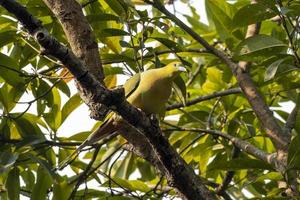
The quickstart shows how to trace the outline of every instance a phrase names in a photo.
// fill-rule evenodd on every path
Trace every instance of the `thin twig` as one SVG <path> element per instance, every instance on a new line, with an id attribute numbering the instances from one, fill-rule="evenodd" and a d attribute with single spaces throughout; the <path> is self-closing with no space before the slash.
<path id="1" fill-rule="evenodd" d="M 92 166 L 96 160 L 98 154 L 101 147 L 102 146 L 97 146 L 94 153 L 93 152 L 93 156 L 91 160 L 84 171 L 80 174 L 77 180 L 77 182 L 74 188 L 73 189 L 73 190 L 68 199 L 70 200 L 74 199 L 77 191 L 79 187 L 84 180 L 88 178 L 87 173 L 88 175 L 88 173 L 92 167 Z"/>
<path id="2" fill-rule="evenodd" d="M 173 54 L 180 53 L 199 53 L 199 54 L 203 53 L 207 53 L 209 52 L 205 49 L 196 49 L 188 48 L 190 49 L 185 49 L 178 51 L 167 49 L 168 50 L 163 50 L 152 52 L 146 53 L 148 54 L 141 56 L 139 56 L 135 59 L 139 60 L 149 58 L 153 58 L 153 57 L 165 54 L 175 53 Z M 102 60 L 102 62 L 104 65 L 111 64 L 126 62 L 126 60 L 117 59 L 119 60 L 115 61 L 110 61 Z M 134 61 L 134 59 L 131 60 Z"/>
<path id="3" fill-rule="evenodd" d="M 190 79 L 186 82 L 186 86 L 187 86 L 191 85 L 196 78 L 199 74 L 200 73 L 202 68 L 203 68 L 204 65 L 203 64 L 199 64 L 198 66 L 192 75 Z"/>
<path id="4" fill-rule="evenodd" d="M 221 132 L 216 130 L 212 130 L 196 128 L 183 128 L 177 127 L 179 128 L 168 129 L 164 129 L 164 131 L 168 131 L 172 130 L 177 131 L 187 131 L 196 132 L 205 133 L 221 137 L 231 141 L 234 145 L 247 153 L 251 155 L 270 164 L 274 167 L 276 166 L 275 164 L 276 160 L 273 154 L 268 154 L 270 153 L 265 152 L 251 144 L 239 138 L 233 136 L 226 133 Z"/>
<path id="5" fill-rule="evenodd" d="M 211 94 L 205 96 L 201 96 L 191 100 L 187 101 L 185 105 L 182 103 L 177 103 L 170 105 L 168 105 L 166 109 L 167 111 L 180 108 L 190 106 L 199 103 L 203 101 L 209 100 L 215 98 L 224 96 L 233 94 L 237 94 L 241 93 L 241 89 L 239 88 L 232 88 L 227 90 L 215 92 Z"/>
<path id="6" fill-rule="evenodd" d="M 235 171 L 230 171 L 232 170 L 228 171 L 227 172 L 224 179 L 223 180 L 223 181 L 216 190 L 216 193 L 219 194 L 223 194 L 225 192 L 233 178 L 235 173 Z M 234 147 L 232 151 L 232 155 L 231 158 L 233 159 L 237 158 L 240 152 L 240 149 L 236 147 Z"/>

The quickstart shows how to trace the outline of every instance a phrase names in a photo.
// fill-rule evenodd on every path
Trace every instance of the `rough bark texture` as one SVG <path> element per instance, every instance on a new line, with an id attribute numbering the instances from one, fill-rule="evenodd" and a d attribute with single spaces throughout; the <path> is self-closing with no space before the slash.
<path id="1" fill-rule="evenodd" d="M 174 23 L 180 27 L 194 38 L 198 42 L 212 54 L 221 59 L 231 70 L 237 79 L 240 86 L 246 97 L 251 105 L 253 110 L 258 117 L 261 123 L 263 128 L 268 136 L 272 141 L 275 146 L 277 150 L 285 150 L 287 147 L 289 139 L 287 138 L 282 129 L 278 124 L 275 118 L 260 94 L 259 93 L 249 73 L 241 68 L 232 60 L 225 54 L 212 46 L 205 40 L 193 30 L 178 18 L 167 10 L 162 3 L 158 0 L 154 0 L 153 2 L 148 0 L 143 0 L 147 3 L 152 5 L 171 19 Z"/>
<path id="2" fill-rule="evenodd" d="M 249 102 L 255 111 L 257 116 L 265 129 L 266 132 L 273 141 L 281 141 L 281 143 L 279 144 L 274 143 L 277 150 L 276 160 L 274 164 L 276 169 L 283 174 L 286 174 L 287 181 L 291 183 L 288 184 L 291 190 L 292 196 L 299 197 L 298 184 L 296 178 L 296 172 L 293 170 L 286 172 L 287 163 L 288 155 L 288 150 L 289 144 L 291 140 L 291 133 L 287 132 L 281 127 L 279 125 L 275 119 L 272 112 L 268 106 L 264 101 L 250 77 L 250 63 L 243 61 L 238 62 L 237 78 L 239 83 L 243 91 Z M 259 23 L 257 24 L 253 24 L 248 26 L 245 38 L 251 37 L 259 33 L 261 24 Z M 251 0 L 251 4 L 255 4 L 258 2 L 255 0 Z"/>
<path id="3" fill-rule="evenodd" d="M 132 125 L 138 129 L 147 139 L 151 145 L 159 161 L 162 165 L 164 169 L 166 177 L 170 185 L 176 187 L 180 194 L 184 199 L 215 199 L 215 195 L 210 191 L 208 190 L 200 179 L 171 146 L 165 137 L 162 136 L 158 123 L 156 119 L 151 120 L 143 113 L 136 108 L 130 105 L 125 99 L 124 90 L 120 89 L 112 91 L 107 89 L 89 72 L 84 64 L 74 55 L 72 51 L 62 45 L 46 31 L 34 17 L 28 13 L 26 9 L 14 1 L 12 0 L 0 0 L 0 5 L 16 16 L 16 17 L 34 37 L 44 50 L 44 52 L 42 53 L 55 57 L 63 63 L 74 76 L 87 93 L 86 96 L 89 97 L 88 105 L 91 105 L 101 103 L 115 111 Z"/>
<path id="4" fill-rule="evenodd" d="M 244 94 L 248 100 L 248 101 L 251 105 L 267 135 L 268 135 L 273 142 L 277 150 L 286 150 L 288 147 L 288 143 L 290 139 L 288 135 L 284 134 L 283 133 L 282 129 L 277 122 L 274 116 L 273 117 L 273 113 L 269 108 L 258 91 L 256 86 L 250 76 L 248 72 L 243 70 L 244 69 L 240 68 L 235 71 L 235 74 L 240 86 L 242 89 Z"/>
<path id="5" fill-rule="evenodd" d="M 103 81 L 104 77 L 103 71 L 100 59 L 100 55 L 98 49 L 98 45 L 96 41 L 91 28 L 86 18 L 83 13 L 80 5 L 77 1 L 73 0 L 43 0 L 49 8 L 55 15 L 60 22 L 64 31 L 71 48 L 74 54 L 83 61 L 90 73 L 94 75 L 97 80 L 101 82 Z"/>
<path id="6" fill-rule="evenodd" d="M 98 45 L 96 41 L 91 28 L 87 20 L 82 11 L 81 5 L 77 1 L 73 0 L 43 0 L 46 4 L 60 22 L 62 26 L 68 41 L 72 50 L 75 55 L 83 61 L 88 70 L 96 79 L 102 83 L 104 78 L 103 70 L 98 49 Z M 91 112 L 90 116 L 95 119 L 103 119 L 109 110 L 103 105 L 101 104 L 96 104 L 89 107 Z M 80 95 L 84 102 L 86 103 L 89 101 L 87 96 L 84 95 L 88 93 L 78 84 L 76 84 Z"/>
<path id="7" fill-rule="evenodd" d="M 67 37 L 71 47 L 76 56 L 82 59 L 85 63 L 88 69 L 98 80 L 102 81 L 103 76 L 102 71 L 101 64 L 99 59 L 99 55 L 96 43 L 94 42 L 90 26 L 89 26 L 87 21 L 82 12 L 80 5 L 76 1 L 72 0 L 43 0 L 52 11 L 61 23 L 65 33 Z M 120 134 L 129 141 L 134 147 L 136 152 L 145 159 L 149 161 L 160 170 L 163 175 L 169 176 L 168 180 L 172 179 L 166 170 L 164 168 L 155 155 L 149 142 L 139 133 L 132 128 L 128 126 L 128 124 L 124 122 L 123 130 Z M 89 99 L 89 92 L 83 88 L 79 87 L 81 91 L 81 96 L 90 106 Z M 97 114 L 100 107 L 99 105 L 94 109 Z M 97 70 L 101 67 L 101 71 Z M 97 57 L 97 60 L 92 58 Z M 189 178 L 188 174 L 186 178 Z"/>
<path id="8" fill-rule="evenodd" d="M 73 0 L 44 0 L 44 1 L 60 22 L 66 35 L 69 42 L 72 50 L 76 56 L 83 60 L 90 73 L 95 76 L 96 80 L 102 81 L 103 79 L 102 67 L 100 62 L 97 44 L 94 40 L 90 27 L 85 17 L 82 12 L 81 6 L 77 2 Z M 122 126 L 120 134 L 131 144 L 132 144 L 137 154 L 148 161 L 161 171 L 162 174 L 166 174 L 161 164 L 155 155 L 152 148 L 150 144 L 144 136 L 140 133 L 123 120 L 119 120 L 118 124 L 122 124 Z M 87 91 L 79 85 L 79 89 L 81 92 L 81 96 L 88 105 L 89 103 L 89 91 Z M 102 107 L 98 105 L 92 109 L 98 113 L 98 109 Z"/>

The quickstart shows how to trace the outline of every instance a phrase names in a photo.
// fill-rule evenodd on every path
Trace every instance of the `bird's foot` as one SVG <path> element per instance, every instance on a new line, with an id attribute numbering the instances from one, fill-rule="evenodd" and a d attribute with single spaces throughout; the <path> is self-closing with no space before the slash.
<path id="1" fill-rule="evenodd" d="M 157 127 L 159 127 L 159 122 L 157 117 L 156 114 L 150 114 L 149 117 L 150 120 L 152 125 L 153 125 Z"/>

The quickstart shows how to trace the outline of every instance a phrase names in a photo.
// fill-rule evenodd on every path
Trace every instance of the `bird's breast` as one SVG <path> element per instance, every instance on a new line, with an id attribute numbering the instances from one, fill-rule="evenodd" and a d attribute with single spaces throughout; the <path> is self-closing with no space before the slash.
<path id="1" fill-rule="evenodd" d="M 135 92 L 128 98 L 128 101 L 135 106 L 141 109 L 145 112 L 148 113 L 160 113 L 164 107 L 171 93 L 172 86 L 172 82 L 168 80 L 156 80 L 152 78 L 145 78 L 141 77 L 143 78 Z"/>

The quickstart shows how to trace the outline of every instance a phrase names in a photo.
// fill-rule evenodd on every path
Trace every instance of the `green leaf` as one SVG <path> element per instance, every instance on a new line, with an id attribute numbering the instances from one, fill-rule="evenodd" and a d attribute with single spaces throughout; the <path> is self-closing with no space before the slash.
<path id="1" fill-rule="evenodd" d="M 12 18 L 8 18 L 5 16 L 1 15 L 0 18 L 0 32 L 7 32 L 5 31 L 10 30 L 14 31 L 15 34 L 16 32 L 15 27 L 17 26 L 17 22 L 11 19 Z M 1 39 L 0 41 L 2 42 Z"/>
<path id="2" fill-rule="evenodd" d="M 8 174 L 7 180 L 6 182 L 6 186 L 9 200 L 19 200 L 20 192 L 20 184 L 19 171 L 18 167 L 14 167 Z"/>
<path id="3" fill-rule="evenodd" d="M 94 23 L 92 22 L 107 21 L 115 21 L 117 22 L 121 19 L 117 16 L 112 14 L 104 13 L 100 13 L 102 14 L 88 15 L 87 17 L 88 21 Z"/>
<path id="4" fill-rule="evenodd" d="M 192 25 L 193 29 L 194 29 L 198 30 L 196 31 L 202 33 L 206 33 L 210 31 L 208 26 L 200 21 L 199 19 L 195 19 L 195 18 L 188 15 L 183 14 L 185 15 L 182 16 L 186 17 L 187 21 Z"/>
<path id="5" fill-rule="evenodd" d="M 0 89 L 0 104 L 4 107 L 6 112 L 10 112 L 15 106 L 18 101 L 21 97 L 25 91 L 25 88 L 23 87 L 19 87 L 17 88 L 5 83 L 5 85 L 4 83 Z"/>
<path id="6" fill-rule="evenodd" d="M 294 4 L 291 4 L 291 5 L 287 7 L 287 12 L 285 14 L 289 16 L 296 17 L 298 17 L 300 10 L 300 6 L 299 2 L 294 2 Z"/>
<path id="7" fill-rule="evenodd" d="M 30 191 L 32 190 L 34 186 L 35 178 L 34 174 L 31 170 L 27 169 L 22 172 L 21 173 L 22 180 L 23 180 L 25 184 L 26 184 L 25 189 Z"/>
<path id="8" fill-rule="evenodd" d="M 222 160 L 217 162 L 219 163 L 212 163 L 209 167 L 208 166 L 209 170 L 213 170 L 217 169 L 222 170 L 233 170 L 252 169 L 272 169 L 271 165 L 270 165 L 267 163 L 260 160 L 255 159 L 243 158 L 238 158 L 228 161 L 226 161 Z"/>
<path id="9" fill-rule="evenodd" d="M 108 64 L 122 62 L 133 62 L 134 60 L 132 58 L 125 55 L 115 54 L 101 54 L 101 57 L 103 61 L 103 63 Z"/>
<path id="10" fill-rule="evenodd" d="M 205 2 L 206 6 L 207 14 L 212 20 L 215 26 L 220 38 L 225 41 L 227 39 L 233 36 L 231 34 L 232 30 L 232 21 L 230 17 L 227 15 L 230 13 L 227 13 L 229 9 L 229 4 L 228 6 L 227 2 L 220 0 L 206 0 Z"/>
<path id="11" fill-rule="evenodd" d="M 186 86 L 184 81 L 181 76 L 178 76 L 174 79 L 173 84 L 174 82 L 173 87 L 174 88 L 177 95 L 184 105 L 186 104 Z"/>
<path id="12" fill-rule="evenodd" d="M 53 105 L 53 93 L 50 91 L 52 90 L 50 86 L 47 82 L 43 80 L 39 80 L 39 84 L 37 89 L 36 92 L 33 89 L 33 93 L 36 99 L 38 99 L 37 103 L 38 111 L 39 115 L 45 111 L 41 108 L 45 108 L 46 105 L 51 108 Z"/>
<path id="13" fill-rule="evenodd" d="M 100 197 L 100 199 L 98 200 L 108 200 L 106 199 L 113 200 L 134 200 L 134 199 L 129 197 L 123 196 L 112 196 L 110 195 L 106 197 Z"/>
<path id="14" fill-rule="evenodd" d="M 99 35 L 99 36 L 104 37 L 122 36 L 126 36 L 130 34 L 129 33 L 123 30 L 114 28 L 105 28 L 107 29 L 102 29 Z"/>
<path id="15" fill-rule="evenodd" d="M 281 63 L 285 61 L 287 59 L 280 59 L 276 61 L 271 64 L 267 69 L 265 73 L 264 80 L 264 81 L 268 81 L 274 78 L 276 74 L 277 70 Z"/>
<path id="16" fill-rule="evenodd" d="M 0 35 L 0 47 L 4 46 L 10 43 L 15 41 L 17 39 L 16 35 L 16 31 L 4 31 L 6 32 L 1 32 Z"/>
<path id="17" fill-rule="evenodd" d="M 177 43 L 173 41 L 166 38 L 156 37 L 149 37 L 158 41 L 164 45 L 168 48 L 172 50 L 179 51 L 183 50 L 182 49 L 182 47 Z"/>
<path id="18" fill-rule="evenodd" d="M 244 109 L 245 109 L 244 106 L 240 106 L 238 109 L 232 112 L 228 115 L 228 121 L 237 119 L 237 118 Z"/>
<path id="19" fill-rule="evenodd" d="M 76 194 L 76 195 L 80 196 L 84 196 L 85 199 L 90 199 L 95 198 L 99 200 L 101 199 L 102 200 L 110 200 L 111 198 L 111 193 L 106 193 L 108 192 L 101 191 L 98 189 L 90 189 L 86 190 L 84 189 L 82 190 L 78 190 Z"/>
<path id="20" fill-rule="evenodd" d="M 128 189 L 133 191 L 134 189 L 130 183 L 130 181 L 116 177 L 112 180 L 114 180 L 114 182 L 111 182 L 113 187 L 117 187 L 121 186 Z M 110 183 L 106 182 L 101 186 L 108 186 L 109 184 Z"/>
<path id="21" fill-rule="evenodd" d="M 54 132 L 58 131 L 57 130 L 60 126 L 62 122 L 61 119 L 62 121 L 61 107 L 61 98 L 59 93 L 57 89 L 53 87 L 52 92 L 54 100 L 53 105 L 51 108 L 51 110 L 47 113 L 44 114 L 44 118 L 47 123 Z"/>
<path id="22" fill-rule="evenodd" d="M 222 79 L 223 77 L 223 72 L 219 69 L 216 67 L 208 67 L 206 71 L 206 80 L 202 86 L 202 89 L 204 93 L 211 93 L 217 91 L 222 90 L 224 86 L 224 83 Z"/>
<path id="23" fill-rule="evenodd" d="M 128 48 L 132 48 L 131 44 L 123 40 L 120 40 L 119 42 L 121 46 L 121 47 Z"/>
<path id="24" fill-rule="evenodd" d="M 204 121 L 206 121 L 207 117 L 209 114 L 208 112 L 199 110 L 197 111 L 191 111 L 182 115 L 179 120 L 178 125 L 182 126 L 182 125 L 193 122 L 198 122 L 198 123 L 200 122 L 204 124 Z"/>
<path id="25" fill-rule="evenodd" d="M 116 166 L 115 175 L 116 176 L 124 179 L 128 179 L 130 174 L 132 173 L 134 169 L 133 170 L 134 162 L 134 158 L 132 154 L 130 153 L 128 153 L 124 159 L 119 161 L 118 164 L 118 166 L 114 165 Z"/>
<path id="26" fill-rule="evenodd" d="M 65 94 L 66 96 L 70 97 L 71 93 L 70 89 L 65 81 L 59 81 L 58 84 L 55 79 L 54 80 L 52 83 L 55 83 L 56 82 L 56 83 L 55 87 Z"/>
<path id="27" fill-rule="evenodd" d="M 53 187 L 53 200 L 61 200 L 68 199 L 72 191 L 72 189 L 73 185 L 69 184 L 67 178 L 61 178 L 60 176 L 59 180 L 56 180 Z"/>
<path id="28" fill-rule="evenodd" d="M 83 141 L 92 133 L 89 131 L 85 131 L 83 132 L 82 132 L 75 134 L 68 138 L 68 140 L 73 141 Z"/>
<path id="29" fill-rule="evenodd" d="M 133 190 L 138 191 L 144 192 L 148 192 L 151 188 L 147 187 L 149 186 L 143 182 L 139 180 L 130 180 L 129 182 L 131 185 Z"/>
<path id="30" fill-rule="evenodd" d="M 253 59 L 253 56 L 268 55 L 274 55 L 274 53 L 280 53 L 280 51 L 278 51 L 278 48 L 287 47 L 287 45 L 281 41 L 277 39 L 270 36 L 264 35 L 256 35 L 252 37 L 250 37 L 241 42 L 236 48 L 234 54 L 234 58 L 239 59 Z"/>
<path id="31" fill-rule="evenodd" d="M 124 74 L 123 68 L 119 67 L 108 66 L 104 66 L 103 71 L 104 69 L 104 74 L 105 76 L 112 75 L 120 74 Z"/>
<path id="32" fill-rule="evenodd" d="M 24 148 L 21 147 L 27 147 L 31 148 L 33 146 L 37 144 L 39 144 L 45 141 L 45 139 L 43 138 L 38 138 L 33 136 L 31 137 L 32 136 L 27 136 L 27 137 L 23 139 L 15 145 L 17 149 L 16 148 L 16 152 L 20 153 L 24 152 Z"/>
<path id="33" fill-rule="evenodd" d="M 23 138 L 30 137 L 30 138 L 34 137 L 43 139 L 45 138 L 41 130 L 37 125 L 37 121 L 36 121 L 32 118 L 28 118 L 27 115 L 23 115 L 15 120 L 14 122 L 16 126 L 18 131 L 22 137 Z M 13 114 L 17 116 L 18 116 L 22 113 L 16 113 L 18 114 Z"/>
<path id="34" fill-rule="evenodd" d="M 0 54 L 0 75 L 5 81 L 6 82 L 12 86 L 17 87 L 17 88 L 23 85 L 24 85 L 24 80 L 21 76 L 22 71 L 21 73 L 19 66 L 16 61 L 11 58 L 1 53 Z"/>
<path id="35" fill-rule="evenodd" d="M 278 172 L 268 172 L 268 173 L 263 175 L 258 178 L 257 178 L 255 182 L 260 182 L 265 183 L 265 179 L 266 180 L 278 181 L 284 177 L 281 176 L 283 175 Z"/>
<path id="36" fill-rule="evenodd" d="M 289 144 L 288 157 L 288 168 L 291 169 L 300 169 L 300 139 L 300 135 L 298 134 L 293 138 L 290 145 Z"/>
<path id="37" fill-rule="evenodd" d="M 122 4 L 117 0 L 105 0 L 105 1 L 114 12 L 120 16 L 124 16 L 126 12 Z"/>
<path id="38" fill-rule="evenodd" d="M 264 20 L 269 19 L 277 15 L 277 13 L 267 7 L 263 4 L 257 3 L 259 4 L 250 4 L 245 6 L 238 10 L 233 19 L 233 23 L 235 26 L 236 27 L 240 27 L 245 26 L 256 23 L 256 22 L 260 22 Z"/>
<path id="39" fill-rule="evenodd" d="M 31 200 L 36 200 L 47 199 L 47 192 L 50 187 L 51 187 L 52 183 L 52 179 L 48 172 L 40 165 L 38 168 L 37 173 L 37 180 L 34 186 L 31 197 Z"/>
<path id="40" fill-rule="evenodd" d="M 61 118 L 61 125 L 65 120 L 77 107 L 81 105 L 82 101 L 78 93 L 74 95 L 64 104 L 64 105 L 61 112 L 62 117 Z"/>
<path id="41" fill-rule="evenodd" d="M 13 153 L 9 150 L 6 150 L 1 153 L 0 154 L 0 175 L 8 170 L 17 160 L 19 156 L 19 155 L 15 153 Z"/>

